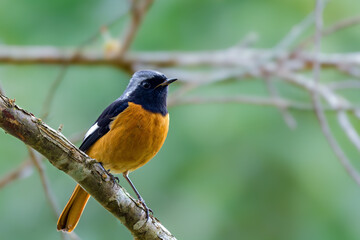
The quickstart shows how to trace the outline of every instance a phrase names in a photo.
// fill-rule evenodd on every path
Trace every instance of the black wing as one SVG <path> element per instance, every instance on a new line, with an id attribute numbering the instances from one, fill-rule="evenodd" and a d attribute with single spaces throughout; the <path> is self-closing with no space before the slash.
<path id="1" fill-rule="evenodd" d="M 109 125 L 113 119 L 115 117 L 123 111 L 128 107 L 128 101 L 118 100 L 108 106 L 102 113 L 95 122 L 93 126 L 94 130 L 87 135 L 84 139 L 79 149 L 85 152 L 100 138 L 103 136 L 110 130 Z M 89 130 L 90 131 L 91 127 Z"/>

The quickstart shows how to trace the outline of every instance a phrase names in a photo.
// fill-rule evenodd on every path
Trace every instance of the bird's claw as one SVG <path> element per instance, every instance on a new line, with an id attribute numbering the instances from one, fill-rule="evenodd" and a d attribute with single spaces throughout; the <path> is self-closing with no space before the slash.
<path id="1" fill-rule="evenodd" d="M 141 205 L 143 206 L 146 213 L 146 220 L 147 222 L 150 217 L 150 211 L 152 215 L 153 213 L 153 212 L 151 208 L 147 207 L 146 203 L 145 202 L 141 197 L 139 200 L 138 200 Z"/>
<path id="2" fill-rule="evenodd" d="M 107 172 L 110 178 L 114 185 L 117 185 L 115 184 L 120 182 L 119 178 L 110 173 L 110 169 L 108 170 L 107 171 Z"/>
<path id="3" fill-rule="evenodd" d="M 107 173 L 110 178 L 110 179 L 113 183 L 115 186 L 115 184 L 120 182 L 119 178 L 110 173 L 110 169 L 106 170 L 103 165 L 102 162 L 99 162 L 99 163 L 103 170 Z"/>

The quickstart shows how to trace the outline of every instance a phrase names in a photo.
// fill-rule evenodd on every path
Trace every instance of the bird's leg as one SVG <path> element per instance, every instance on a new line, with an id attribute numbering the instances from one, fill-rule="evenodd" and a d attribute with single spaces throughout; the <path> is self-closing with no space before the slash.
<path id="1" fill-rule="evenodd" d="M 128 176 L 128 171 L 127 171 L 123 173 L 124 178 L 126 179 L 136 194 L 140 203 L 142 204 L 145 209 L 146 213 L 146 217 L 148 221 L 149 216 L 149 212 L 153 213 L 153 211 L 149 208 L 147 206 L 145 202 L 137 190 L 135 186 L 132 182 Z"/>

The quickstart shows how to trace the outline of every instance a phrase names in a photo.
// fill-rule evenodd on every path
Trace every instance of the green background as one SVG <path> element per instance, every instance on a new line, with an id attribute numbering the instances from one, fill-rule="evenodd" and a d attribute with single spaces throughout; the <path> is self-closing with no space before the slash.
<path id="1" fill-rule="evenodd" d="M 169 135 L 161 151 L 150 163 L 131 174 L 132 179 L 157 218 L 179 239 L 209 240 L 214 239 L 318 239 L 360 239 L 360 189 L 348 175 L 338 161 L 321 133 L 318 122 L 312 112 L 292 111 L 299 125 L 294 131 L 287 127 L 277 109 L 233 104 L 210 104 L 206 105 L 187 105 L 170 108 L 171 120 Z M 314 0 L 234 0 L 230 1 L 212 0 L 157 0 L 150 10 L 132 46 L 132 50 L 202 50 L 227 48 L 237 43 L 250 32 L 256 32 L 259 36 L 256 48 L 270 48 L 277 44 L 288 31 L 314 9 Z M 122 1 L 68 0 L 56 1 L 34 0 L 0 0 L 0 43 L 11 45 L 36 45 L 77 46 L 87 39 L 103 25 L 114 19 L 127 9 L 127 2 Z M 63 134 L 68 137 L 75 133 L 87 130 L 105 107 L 121 94 L 130 76 L 120 70 L 109 67 L 98 67 L 72 66 L 68 71 L 56 94 L 47 123 L 54 129 L 63 124 Z M 34 171 L 29 177 L 15 182 L 0 190 L 0 239 L 60 239 L 60 234 L 56 230 L 56 221 L 47 203 L 38 174 Z M 16 98 L 17 104 L 38 116 L 49 88 L 59 72 L 61 66 L 24 66 L 2 65 L 0 69 L 0 80 L 9 98 Z M 129 232 L 112 215 L 91 198 L 75 232 L 83 239 L 131 239 Z M 0 130 L 0 176 L 3 176 L 27 158 L 27 150 L 21 142 Z M 194 91 L 193 95 L 219 96 L 241 94 L 267 95 L 262 81 L 242 81 L 210 86 Z M 359 52 L 360 25 L 341 31 L 323 40 L 323 52 Z M 64 206 L 75 185 L 72 179 L 45 161 L 46 171 L 60 208 Z M 325 11 L 324 21 L 326 25 L 360 13 L 360 1 L 356 0 L 330 1 Z M 329 119 L 342 146 L 347 150 L 355 165 L 359 166 L 359 157 L 337 125 L 335 115 L 329 114 Z M 282 86 L 282 90 L 301 100 L 307 99 L 306 95 Z M 110 30 L 116 37 L 125 24 L 125 18 Z M 327 76 L 335 80 L 346 78 L 330 72 Z M 129 187 L 121 177 L 121 184 L 133 194 Z M 175 83 L 171 90 L 177 89 L 180 85 Z M 94 47 L 102 47 L 99 40 Z M 351 94 L 356 101 L 356 90 Z M 354 120 L 355 125 L 359 130 L 359 122 Z"/>

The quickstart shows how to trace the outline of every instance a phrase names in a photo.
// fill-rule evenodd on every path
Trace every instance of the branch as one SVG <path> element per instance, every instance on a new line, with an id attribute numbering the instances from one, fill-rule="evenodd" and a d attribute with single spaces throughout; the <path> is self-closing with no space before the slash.
<path id="1" fill-rule="evenodd" d="M 59 64 L 82 65 L 101 66 L 106 65 L 121 68 L 127 70 L 135 68 L 135 66 L 170 67 L 206 66 L 213 67 L 250 67 L 257 63 L 262 59 L 267 59 L 267 56 L 273 54 L 272 50 L 248 48 L 245 49 L 233 48 L 210 51 L 186 52 L 135 52 L 128 54 L 122 59 L 114 58 L 116 57 L 107 58 L 102 51 L 90 50 L 86 50 L 74 55 L 77 49 L 66 49 L 50 46 L 33 46 L 29 47 L 19 46 L 0 46 L 0 63 L 7 64 Z M 319 54 L 317 61 L 322 65 L 322 68 L 337 68 L 344 66 L 360 67 L 360 52 L 358 53 L 347 53 Z M 290 58 L 285 63 L 288 70 L 302 70 L 312 68 L 314 61 L 313 54 L 306 52 L 302 52 Z M 281 55 L 287 55 L 291 53 L 285 51 Z"/>
<path id="2" fill-rule="evenodd" d="M 316 115 L 320 124 L 323 133 L 340 162 L 344 167 L 349 174 L 355 181 L 360 186 L 360 174 L 351 163 L 351 162 L 347 157 L 334 136 L 331 130 L 322 107 L 318 91 L 310 91 Z M 315 19 L 315 35 L 314 42 L 315 48 L 315 61 L 313 69 L 313 81 L 316 88 L 318 87 L 321 70 L 321 65 L 316 59 L 318 59 L 316 56 L 320 53 L 321 49 L 321 41 L 323 22 L 322 17 L 324 6 L 324 0 L 316 0 Z M 340 116 L 344 119 L 345 115 L 340 112 Z"/>
<path id="3" fill-rule="evenodd" d="M 129 48 L 134 39 L 139 28 L 146 13 L 152 4 L 154 0 L 144 0 L 143 3 L 141 1 L 137 0 L 131 0 L 131 21 L 121 43 L 121 47 L 118 54 L 117 58 L 123 58 L 124 55 Z"/>
<path id="4" fill-rule="evenodd" d="M 96 160 L 90 158 L 78 149 L 61 134 L 52 129 L 31 114 L 15 105 L 13 101 L 1 95 L 0 96 L 0 127 L 10 134 L 16 137 L 43 155 L 57 168 L 63 171 L 70 176 L 76 181 L 104 207 L 123 223 L 130 231 L 136 239 L 175 239 L 168 230 L 165 229 L 158 220 L 153 217 L 146 221 L 145 212 L 141 206 L 119 185 L 113 182 L 107 173 Z"/>

